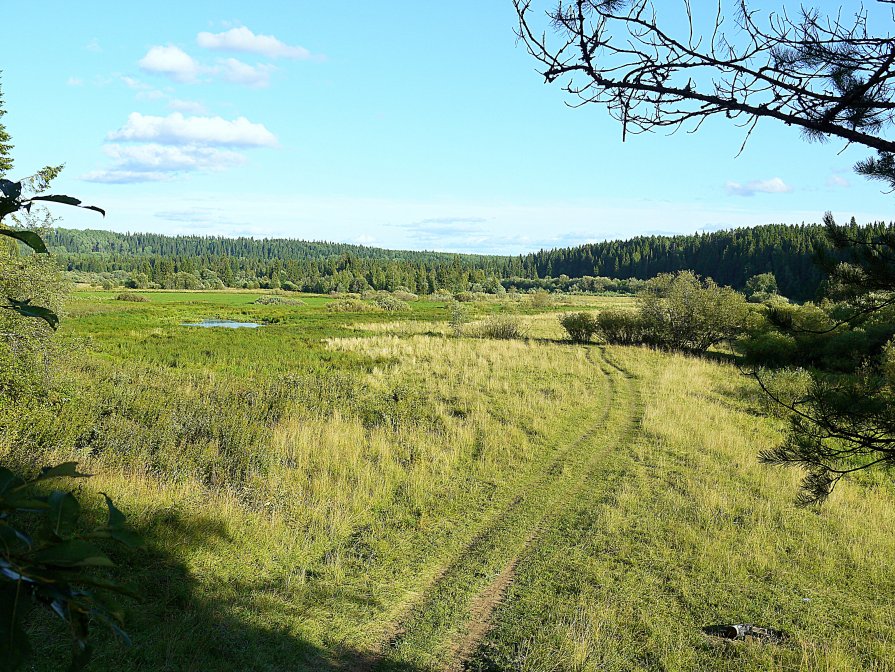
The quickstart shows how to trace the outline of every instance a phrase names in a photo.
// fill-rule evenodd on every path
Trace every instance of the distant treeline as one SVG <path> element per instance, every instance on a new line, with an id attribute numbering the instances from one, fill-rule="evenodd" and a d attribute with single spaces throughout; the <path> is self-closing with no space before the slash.
<path id="1" fill-rule="evenodd" d="M 800 301 L 814 298 L 825 275 L 815 261 L 815 249 L 830 250 L 823 227 L 818 225 L 768 225 L 693 235 L 639 237 L 624 241 L 612 241 L 538 252 L 529 256 L 534 259 L 533 267 L 539 276 L 604 276 L 621 279 L 632 278 L 648 279 L 661 273 L 683 270 L 692 270 L 699 275 L 712 278 L 719 284 L 742 290 L 749 277 L 769 272 L 774 273 L 781 294 Z"/>
<path id="2" fill-rule="evenodd" d="M 815 251 L 830 249 L 820 225 L 771 225 L 693 235 L 637 237 L 626 241 L 610 241 L 516 256 L 496 256 L 391 250 L 355 245 L 294 240 L 127 234 L 93 230 L 55 229 L 46 235 L 47 244 L 74 280 L 144 287 L 180 288 L 249 287 L 280 288 L 314 292 L 406 289 L 419 294 L 433 293 L 439 290 L 501 292 L 514 287 L 519 290 L 630 292 L 643 280 L 664 272 L 688 269 L 740 290 L 751 276 L 771 272 L 776 276 L 780 293 L 798 301 L 814 298 L 825 276 L 815 262 Z M 879 223 L 862 228 L 889 229 L 893 226 Z"/>

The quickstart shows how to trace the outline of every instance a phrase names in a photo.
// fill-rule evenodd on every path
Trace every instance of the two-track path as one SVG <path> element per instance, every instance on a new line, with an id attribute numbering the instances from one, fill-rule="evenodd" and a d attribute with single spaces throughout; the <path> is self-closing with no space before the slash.
<path id="1" fill-rule="evenodd" d="M 573 442 L 559 451 L 547 466 L 522 481 L 514 498 L 486 523 L 483 527 L 421 591 L 418 597 L 387 629 L 378 648 L 342 661 L 342 669 L 369 671 L 411 669 L 460 670 L 490 629 L 495 612 L 513 581 L 517 566 L 525 560 L 526 552 L 569 502 L 573 501 L 588 479 L 610 460 L 614 449 L 630 441 L 637 428 L 640 409 L 637 381 L 606 357 L 602 349 L 588 347 L 586 357 L 600 372 L 609 386 L 603 409 Z"/>

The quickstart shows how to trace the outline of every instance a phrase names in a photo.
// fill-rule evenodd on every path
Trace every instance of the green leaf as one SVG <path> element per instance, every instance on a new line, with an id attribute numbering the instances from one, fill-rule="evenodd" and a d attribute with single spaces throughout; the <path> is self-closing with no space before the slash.
<path id="1" fill-rule="evenodd" d="M 108 527 L 111 529 L 119 529 L 123 526 L 126 519 L 125 515 L 115 506 L 111 498 L 104 492 L 100 494 L 104 496 L 108 509 Z"/>
<path id="2" fill-rule="evenodd" d="M 0 235 L 7 236 L 18 240 L 24 243 L 37 252 L 48 254 L 49 252 L 40 236 L 32 231 L 7 229 L 0 229 Z"/>
<path id="3" fill-rule="evenodd" d="M 27 510 L 36 511 L 48 509 L 49 506 L 45 498 L 36 496 L 25 488 L 12 490 L 0 498 L 0 508 L 8 510 Z"/>
<path id="4" fill-rule="evenodd" d="M 33 558 L 37 563 L 65 567 L 96 566 L 113 567 L 114 563 L 98 548 L 92 544 L 81 540 L 70 540 L 47 547 L 34 554 Z"/>
<path id="5" fill-rule="evenodd" d="M 53 534 L 60 538 L 68 538 L 76 531 L 78 519 L 81 511 L 81 507 L 77 499 L 69 492 L 53 491 L 48 498 L 49 508 L 47 520 L 49 529 Z"/>
<path id="6" fill-rule="evenodd" d="M 81 473 L 77 471 L 77 462 L 73 461 L 59 464 L 55 466 L 47 466 L 42 469 L 38 477 L 35 478 L 35 482 L 56 478 L 68 477 L 73 478 L 89 478 L 91 474 Z"/>
<path id="7" fill-rule="evenodd" d="M 19 667 L 31 653 L 31 649 L 27 636 L 21 626 L 23 616 L 30 609 L 32 601 L 20 582 L 0 584 L 0 661 L 3 661 L 3 669 L 13 670 Z"/>
<path id="8" fill-rule="evenodd" d="M 102 209 L 96 206 L 89 206 L 81 205 L 81 200 L 70 196 L 62 195 L 48 195 L 46 196 L 35 196 L 29 199 L 26 203 L 28 206 L 31 202 L 38 201 L 45 201 L 65 204 L 95 211 L 105 216 L 105 210 Z"/>
<path id="9" fill-rule="evenodd" d="M 2 495 L 8 491 L 24 484 L 23 480 L 12 472 L 4 467 L 0 466 L 0 495 Z"/>
<path id="10" fill-rule="evenodd" d="M 79 672 L 85 669 L 92 657 L 93 649 L 86 641 L 80 641 L 76 640 L 73 644 L 72 660 L 67 672 Z"/>
<path id="11" fill-rule="evenodd" d="M 25 551 L 30 548 L 31 544 L 30 538 L 22 532 L 7 524 L 0 522 L 0 552 L 2 552 L 4 558 L 9 558 L 10 554 Z"/>
<path id="12" fill-rule="evenodd" d="M 124 529 L 115 529 L 110 532 L 111 538 L 119 542 L 132 549 L 143 547 L 143 539 L 135 532 Z"/>
<path id="13" fill-rule="evenodd" d="M 12 310 L 26 317 L 34 317 L 42 319 L 48 323 L 51 328 L 55 330 L 58 326 L 59 320 L 57 315 L 50 309 L 38 306 L 32 306 L 29 300 L 19 301 L 8 296 L 7 299 L 11 305 L 1 306 Z"/>
<path id="14" fill-rule="evenodd" d="M 88 586 L 120 594 L 139 599 L 140 595 L 139 591 L 132 586 L 120 583 L 114 580 L 91 575 L 83 575 L 77 577 L 76 581 L 79 586 Z"/>

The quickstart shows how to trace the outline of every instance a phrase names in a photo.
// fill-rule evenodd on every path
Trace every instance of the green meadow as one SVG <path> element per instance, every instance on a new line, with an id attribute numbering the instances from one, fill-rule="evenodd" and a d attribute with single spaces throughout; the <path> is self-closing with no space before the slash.
<path id="1" fill-rule="evenodd" d="M 843 483 L 821 509 L 796 508 L 799 472 L 758 464 L 757 453 L 780 442 L 784 427 L 729 355 L 701 359 L 643 349 L 565 342 L 557 318 L 563 311 L 617 307 L 630 298 L 568 297 L 549 301 L 510 296 L 465 304 L 466 322 L 457 335 L 446 301 L 410 301 L 402 311 L 332 311 L 333 297 L 301 295 L 299 304 L 257 304 L 262 292 L 135 292 L 147 301 L 116 301 L 117 292 L 78 291 L 69 300 L 59 331 L 46 402 L 25 412 L 0 407 L 0 449 L 4 462 L 28 472 L 55 461 L 76 460 L 94 477 L 80 484 L 82 501 L 99 517 L 107 492 L 146 542 L 141 550 L 111 548 L 119 577 L 131 582 L 141 599 L 122 599 L 131 646 L 96 628 L 93 670 L 403 670 L 895 670 L 895 491 L 886 475 Z M 68 654 L 61 622 L 41 614 L 31 625 L 33 641 L 59 642 L 34 660 L 32 670 L 61 670 Z M 780 643 L 728 641 L 703 634 L 705 625 L 751 623 L 785 631 Z M 259 322 L 257 330 L 181 326 L 207 318 Z M 508 340 L 488 337 L 493 320 L 513 321 L 519 336 Z"/>

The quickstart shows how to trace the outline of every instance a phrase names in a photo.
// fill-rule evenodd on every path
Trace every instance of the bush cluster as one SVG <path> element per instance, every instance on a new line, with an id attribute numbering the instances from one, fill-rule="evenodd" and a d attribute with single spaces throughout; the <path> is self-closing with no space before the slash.
<path id="1" fill-rule="evenodd" d="M 518 339 L 525 338 L 527 334 L 519 318 L 515 316 L 502 315 L 500 316 L 493 316 L 480 325 L 478 331 L 480 336 L 484 338 L 503 339 Z"/>
<path id="2" fill-rule="evenodd" d="M 370 303 L 359 299 L 350 298 L 333 301 L 327 305 L 328 312 L 351 312 L 366 313 L 379 312 L 383 309 L 374 303 Z"/>
<path id="3" fill-rule="evenodd" d="M 596 331 L 598 327 L 594 313 L 588 312 L 572 313 L 564 314 L 559 317 L 559 322 L 566 331 L 570 340 L 577 342 L 589 342 Z"/>
<path id="4" fill-rule="evenodd" d="M 388 295 L 376 297 L 373 301 L 377 307 L 388 312 L 401 312 L 409 310 L 409 306 L 406 301 L 400 299 L 394 296 Z"/>
<path id="5" fill-rule="evenodd" d="M 260 297 L 253 302 L 254 304 L 263 305 L 304 305 L 304 301 L 300 299 L 288 298 L 280 296 L 265 295 Z"/>
<path id="6" fill-rule="evenodd" d="M 662 274 L 645 283 L 644 290 L 637 298 L 636 310 L 612 309 L 604 310 L 595 319 L 595 332 L 608 343 L 624 345 L 643 344 L 670 350 L 700 353 L 721 342 L 733 340 L 744 333 L 750 318 L 750 311 L 744 296 L 727 287 L 720 287 L 709 279 L 703 280 L 689 270 L 673 274 Z"/>
<path id="7" fill-rule="evenodd" d="M 608 309 L 599 313 L 596 318 L 596 333 L 607 343 L 619 345 L 627 345 L 642 344 L 647 340 L 643 321 L 637 311 L 622 309 Z"/>
<path id="8" fill-rule="evenodd" d="M 118 294 L 114 299 L 120 301 L 137 302 L 147 302 L 150 300 L 145 296 L 129 292 L 125 292 Z"/>

